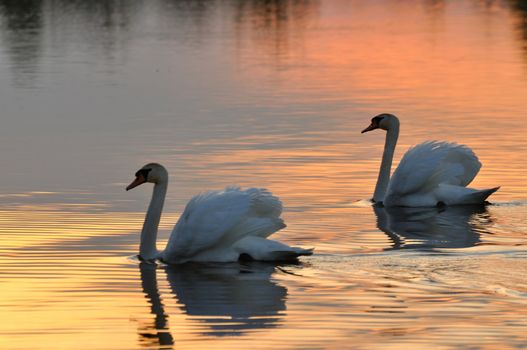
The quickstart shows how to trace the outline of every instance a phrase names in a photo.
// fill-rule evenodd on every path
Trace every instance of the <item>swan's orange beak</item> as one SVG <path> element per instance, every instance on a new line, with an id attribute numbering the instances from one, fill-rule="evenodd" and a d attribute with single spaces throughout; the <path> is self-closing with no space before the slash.
<path id="1" fill-rule="evenodd" d="M 145 177 L 141 174 L 139 174 L 131 184 L 126 187 L 126 191 L 127 191 L 136 187 L 146 182 L 146 181 Z"/>
<path id="2" fill-rule="evenodd" d="M 372 122 L 368 127 L 361 131 L 363 132 L 360 133 L 363 133 L 379 128 L 379 127 L 376 123 Z"/>

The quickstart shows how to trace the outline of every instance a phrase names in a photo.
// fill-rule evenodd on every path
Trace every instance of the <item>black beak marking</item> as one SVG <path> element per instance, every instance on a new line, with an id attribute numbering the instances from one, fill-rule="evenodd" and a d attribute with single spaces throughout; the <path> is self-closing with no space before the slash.
<path id="1" fill-rule="evenodd" d="M 148 176 L 149 172 L 153 169 L 149 168 L 145 168 L 147 169 L 142 169 L 138 170 L 135 174 L 136 178 L 137 177 L 141 175 L 146 181 L 148 178 Z"/>

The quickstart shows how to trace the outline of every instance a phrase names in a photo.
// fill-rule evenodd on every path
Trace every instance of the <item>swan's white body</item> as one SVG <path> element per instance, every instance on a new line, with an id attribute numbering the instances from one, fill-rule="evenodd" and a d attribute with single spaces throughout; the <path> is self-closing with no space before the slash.
<path id="1" fill-rule="evenodd" d="M 286 226 L 280 216 L 282 212 L 282 202 L 265 189 L 253 188 L 245 190 L 235 187 L 229 187 L 222 191 L 212 191 L 199 194 L 191 199 L 180 217 L 171 234 L 165 250 L 160 252 L 156 248 L 157 231 L 168 184 L 168 176 L 165 169 L 159 164 L 152 163 L 147 165 L 135 175 L 147 169 L 145 180 L 138 183 L 155 182 L 152 199 L 148 209 L 141 235 L 140 257 L 145 260 L 159 259 L 167 263 L 173 264 L 189 262 L 232 262 L 244 258 L 265 261 L 278 261 L 291 260 L 301 255 L 311 255 L 313 250 L 287 246 L 282 243 L 267 239 L 270 235 Z M 128 189 L 136 186 L 133 182 Z"/>
<path id="2" fill-rule="evenodd" d="M 372 124 L 362 132 L 381 128 L 387 131 L 385 146 L 378 179 L 373 198 L 374 202 L 382 202 L 384 206 L 427 207 L 435 206 L 439 204 L 450 205 L 458 205 L 484 203 L 487 198 L 500 187 L 480 190 L 465 187 L 475 178 L 481 167 L 481 163 L 470 148 L 455 143 L 432 141 L 423 142 L 409 149 L 401 160 L 392 177 L 390 178 L 391 167 L 395 148 L 399 132 L 399 120 L 391 114 L 382 114 L 372 119 Z"/>

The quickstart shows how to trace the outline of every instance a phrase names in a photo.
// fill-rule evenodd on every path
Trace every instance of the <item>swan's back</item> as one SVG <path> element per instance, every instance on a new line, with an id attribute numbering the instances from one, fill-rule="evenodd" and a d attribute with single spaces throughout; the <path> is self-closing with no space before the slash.
<path id="1" fill-rule="evenodd" d="M 405 197 L 424 195 L 430 194 L 434 191 L 441 185 L 446 185 L 464 187 L 468 185 L 475 177 L 481 168 L 481 164 L 472 150 L 466 146 L 454 143 L 433 141 L 428 141 L 410 148 L 402 158 L 390 181 L 385 200 L 385 203 L 396 202 Z"/>
<path id="2" fill-rule="evenodd" d="M 196 196 L 190 200 L 175 227 L 172 233 L 164 253 L 164 258 L 168 261 L 179 261 L 191 258 L 205 251 L 218 251 L 225 255 L 225 248 L 231 246 L 236 242 L 248 236 L 260 237 L 264 238 L 286 226 L 280 216 L 282 212 L 282 202 L 265 189 L 253 188 L 245 190 L 235 187 L 229 187 L 222 191 L 214 191 L 206 192 Z M 232 257 L 223 257 L 232 261 Z"/>

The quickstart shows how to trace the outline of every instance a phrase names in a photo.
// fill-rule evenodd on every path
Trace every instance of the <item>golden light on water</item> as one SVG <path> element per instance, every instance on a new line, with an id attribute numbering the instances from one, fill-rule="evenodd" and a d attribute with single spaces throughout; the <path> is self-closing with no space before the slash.
<path id="1" fill-rule="evenodd" d="M 110 15 L 76 13 L 92 31 L 59 21 L 55 17 L 78 18 L 51 5 L 34 31 L 44 34 L 25 43 L 33 60 L 21 61 L 14 41 L 0 34 L 0 76 L 13 84 L 0 84 L 7 120 L 0 131 L 0 146 L 5 180 L 0 195 L 0 343 L 1 349 L 248 348 L 420 348 L 434 343 L 439 348 L 459 348 L 470 344 L 483 349 L 522 347 L 526 341 L 525 222 L 527 131 L 525 120 L 527 88 L 526 54 L 521 24 L 525 14 L 503 2 L 360 2 L 339 0 L 259 3 L 213 2 L 190 8 L 159 1 L 135 8 L 109 6 Z M 272 237 L 288 244 L 315 248 L 315 254 L 300 265 L 270 266 L 248 265 L 172 268 L 143 265 L 134 257 L 151 189 L 147 185 L 128 193 L 124 183 L 140 165 L 152 160 L 161 161 L 171 172 L 170 186 L 160 228 L 158 248 L 162 249 L 186 202 L 196 193 L 229 185 L 268 188 L 284 202 L 287 227 Z M 503 186 L 489 199 L 497 205 L 467 210 L 436 209 L 393 214 L 370 206 L 384 142 L 384 132 L 360 133 L 373 115 L 384 111 L 399 114 L 402 124 L 394 167 L 408 147 L 429 139 L 455 141 L 472 147 L 484 165 L 472 185 L 477 188 Z M 8 32 L 17 28 L 9 5 L 0 5 L 0 17 Z M 102 33 L 91 22 L 106 17 Z M 76 87 L 67 85 L 70 77 L 80 80 Z"/>

